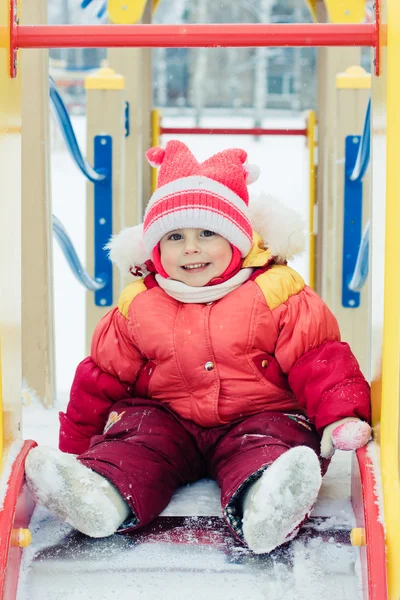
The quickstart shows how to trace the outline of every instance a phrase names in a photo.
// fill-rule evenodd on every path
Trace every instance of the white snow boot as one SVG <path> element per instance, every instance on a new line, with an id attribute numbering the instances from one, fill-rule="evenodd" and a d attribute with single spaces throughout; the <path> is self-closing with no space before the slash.
<path id="1" fill-rule="evenodd" d="M 322 479 L 319 461 L 314 451 L 305 446 L 299 446 L 289 450 L 279 457 L 245 493 L 243 499 L 243 530 L 244 538 L 250 549 L 258 554 L 271 552 L 275 548 L 292 539 L 296 536 L 301 525 L 308 516 L 317 498 Z"/>
<path id="2" fill-rule="evenodd" d="M 79 462 L 74 455 L 64 453 L 53 448 L 41 446 L 37 446 L 28 453 L 25 465 L 25 471 L 27 483 L 36 501 L 47 508 L 64 521 L 70 524 L 79 531 L 91 537 L 97 538 L 111 536 L 131 513 L 130 508 L 118 491 L 108 480 Z"/>

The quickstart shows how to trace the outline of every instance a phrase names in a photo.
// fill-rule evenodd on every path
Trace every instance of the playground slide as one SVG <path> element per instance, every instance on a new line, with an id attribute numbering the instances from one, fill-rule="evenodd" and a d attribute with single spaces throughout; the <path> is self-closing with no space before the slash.
<path id="1" fill-rule="evenodd" d="M 352 600 L 359 597 L 360 585 L 363 590 L 363 600 L 387 600 L 384 535 L 379 508 L 379 501 L 373 466 L 374 458 L 373 447 L 359 449 L 353 470 L 351 499 L 358 528 L 350 530 L 348 523 L 341 522 L 340 515 L 323 515 L 324 505 L 318 506 L 297 539 L 267 556 L 256 556 L 234 540 L 219 514 L 218 490 L 215 483 L 205 480 L 177 494 L 170 506 L 156 521 L 142 530 L 128 535 L 117 535 L 101 540 L 87 538 L 49 516 L 48 512 L 38 507 L 31 527 L 43 543 L 31 560 L 29 571 L 24 571 L 19 598 L 50 600 L 61 598 L 109 599 L 118 594 L 119 599 L 142 597 L 147 600 L 181 598 L 202 599 L 233 598 L 302 600 L 314 598 Z M 28 527 L 34 506 L 24 483 L 24 460 L 35 442 L 26 441 L 14 463 L 0 519 L 0 599 L 7 600 L 16 598 L 22 550 L 22 546 L 30 541 Z M 352 543 L 360 546 L 361 573 L 356 574 Z M 188 507 L 195 509 L 188 515 Z"/>

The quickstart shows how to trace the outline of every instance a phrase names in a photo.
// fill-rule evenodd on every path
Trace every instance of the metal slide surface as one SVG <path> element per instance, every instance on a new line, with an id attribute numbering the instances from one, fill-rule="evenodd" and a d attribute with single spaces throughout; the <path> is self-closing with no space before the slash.
<path id="1" fill-rule="evenodd" d="M 31 526 L 32 533 L 37 542 L 27 553 L 21 576 L 19 600 L 41 600 L 74 599 L 96 600 L 144 598 L 148 600 L 174 600 L 178 598 L 196 600 L 235 600 L 240 597 L 252 600 L 338 600 L 362 600 L 357 564 L 358 550 L 350 546 L 350 528 L 354 524 L 349 501 L 345 502 L 338 494 L 335 468 L 330 475 L 326 477 L 320 500 L 309 523 L 302 530 L 298 538 L 268 556 L 256 556 L 234 540 L 220 515 L 218 488 L 214 482 L 205 480 L 179 491 L 164 514 L 145 529 L 130 535 L 115 535 L 107 539 L 93 540 L 74 531 L 54 518 L 45 509 L 37 508 Z M 328 504 L 335 513 L 328 518 L 321 516 Z M 198 514 L 190 517 L 190 512 Z"/>
<path id="2" fill-rule="evenodd" d="M 338 453 L 325 477 L 319 499 L 311 517 L 296 539 L 267 556 L 256 556 L 234 539 L 220 515 L 219 491 L 215 482 L 206 479 L 177 491 L 169 506 L 157 520 L 138 532 L 97 540 L 79 534 L 68 525 L 56 519 L 44 508 L 36 506 L 30 525 L 33 543 L 24 549 L 20 570 L 19 566 L 22 550 L 16 554 L 10 541 L 16 527 L 27 527 L 31 511 L 29 499 L 21 502 L 26 496 L 26 488 L 23 484 L 23 468 L 25 456 L 35 442 L 25 442 L 10 479 L 1 519 L 1 529 L 2 551 L 0 600 L 7 600 L 78 600 L 98 600 L 144 598 L 148 600 L 192 599 L 197 600 L 231 599 L 270 600 L 386 600 L 386 573 L 383 528 L 380 522 L 372 455 L 366 447 L 357 452 L 360 476 L 358 482 L 363 495 L 364 521 L 357 510 L 355 478 L 350 476 L 351 453 Z M 366 546 L 360 550 L 350 545 L 350 530 L 356 525 L 366 528 Z M 352 502 L 358 514 L 352 513 Z M 16 592 L 19 571 L 19 588 Z"/>

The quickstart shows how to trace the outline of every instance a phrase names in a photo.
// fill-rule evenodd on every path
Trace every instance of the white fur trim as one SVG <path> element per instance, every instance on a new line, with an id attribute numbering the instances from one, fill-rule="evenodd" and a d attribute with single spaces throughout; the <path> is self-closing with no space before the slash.
<path id="1" fill-rule="evenodd" d="M 148 163 L 149 163 L 151 167 L 155 168 L 159 168 L 160 164 L 156 162 L 149 159 L 148 158 Z"/>
<path id="2" fill-rule="evenodd" d="M 188 193 L 205 191 L 211 193 L 217 197 L 219 196 L 223 198 L 246 216 L 248 216 L 248 208 L 243 199 L 230 188 L 217 181 L 207 177 L 196 175 L 177 179 L 165 185 L 158 188 L 151 197 L 146 209 L 146 214 L 158 202 L 163 200 L 167 197 L 182 192 Z"/>
<path id="3" fill-rule="evenodd" d="M 152 167 L 157 168 L 161 165 L 165 157 L 165 149 L 158 147 L 151 147 L 146 153 L 146 157 L 148 161 Z"/>
<path id="4" fill-rule="evenodd" d="M 273 256 L 277 258 L 280 263 L 290 259 L 304 251 L 306 239 L 304 232 L 304 223 L 300 215 L 271 196 L 264 194 L 260 194 L 259 196 L 250 198 L 249 208 L 250 218 L 253 228 L 262 238 L 266 247 L 270 250 Z"/>
<path id="5" fill-rule="evenodd" d="M 125 275 L 131 272 L 131 268 L 137 266 L 142 268 L 143 276 L 145 273 L 145 262 L 150 259 L 150 255 L 146 251 L 143 242 L 143 225 L 141 224 L 134 227 L 124 229 L 120 233 L 113 236 L 105 247 L 109 252 L 109 257 L 113 263 L 117 266 L 123 275 Z"/>
<path id="6" fill-rule="evenodd" d="M 257 181 L 260 175 L 260 169 L 258 165 L 252 164 L 245 164 L 246 178 L 246 184 L 249 185 Z"/>

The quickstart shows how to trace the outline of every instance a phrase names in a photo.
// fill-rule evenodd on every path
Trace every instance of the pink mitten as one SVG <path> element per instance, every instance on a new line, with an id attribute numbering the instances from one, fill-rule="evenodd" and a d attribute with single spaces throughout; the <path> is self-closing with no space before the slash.
<path id="1" fill-rule="evenodd" d="M 350 417 L 335 422 L 331 424 L 324 429 L 321 441 L 321 456 L 325 458 L 329 458 L 333 456 L 335 449 L 346 450 L 355 450 L 365 445 L 371 437 L 371 428 L 369 424 L 359 419 Z"/>

